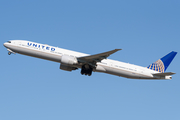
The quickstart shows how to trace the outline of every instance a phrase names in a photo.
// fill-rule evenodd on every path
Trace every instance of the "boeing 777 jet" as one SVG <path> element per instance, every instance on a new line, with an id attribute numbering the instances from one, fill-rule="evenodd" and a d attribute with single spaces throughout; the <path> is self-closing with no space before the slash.
<path id="1" fill-rule="evenodd" d="M 116 49 L 109 51 L 97 54 L 91 55 L 73 51 L 60 48 L 34 42 L 23 40 L 11 40 L 9 41 L 4 43 L 4 46 L 7 48 L 9 56 L 12 53 L 16 54 L 17 53 L 25 55 L 39 58 L 56 62 L 60 63 L 60 69 L 67 71 L 70 71 L 75 70 L 79 68 L 81 69 L 81 74 L 91 76 L 93 71 L 94 72 L 100 72 L 114 75 L 133 79 L 172 79 L 173 72 L 165 72 L 171 62 L 177 53 L 177 52 L 173 51 L 158 60 L 150 65 L 146 67 L 143 67 L 131 64 L 118 61 L 109 59 L 107 59 L 110 55 L 122 49 Z"/>

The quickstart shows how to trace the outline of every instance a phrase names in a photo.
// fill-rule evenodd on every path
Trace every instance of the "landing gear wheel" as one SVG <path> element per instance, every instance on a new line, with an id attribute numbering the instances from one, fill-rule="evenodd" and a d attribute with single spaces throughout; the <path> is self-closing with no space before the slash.
<path id="1" fill-rule="evenodd" d="M 92 72 L 87 75 L 90 76 L 91 76 Z"/>
<path id="2" fill-rule="evenodd" d="M 92 74 L 92 69 L 91 69 L 88 75 L 89 76 L 93 75 Z"/>
<path id="3" fill-rule="evenodd" d="M 11 55 L 11 52 L 8 52 L 8 55 Z"/>
<path id="4" fill-rule="evenodd" d="M 82 76 L 84 73 L 83 68 L 81 71 Z"/>
<path id="5" fill-rule="evenodd" d="M 92 75 L 92 71 L 93 69 L 90 65 L 86 64 L 87 65 L 83 65 L 81 70 L 81 74 L 84 75 L 84 74 L 90 76 Z"/>

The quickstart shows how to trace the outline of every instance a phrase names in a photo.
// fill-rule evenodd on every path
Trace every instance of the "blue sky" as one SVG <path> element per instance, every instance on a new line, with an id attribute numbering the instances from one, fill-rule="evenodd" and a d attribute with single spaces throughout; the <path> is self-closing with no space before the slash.
<path id="1" fill-rule="evenodd" d="M 171 81 L 161 80 L 156 81 L 146 80 L 135 80 L 99 73 L 95 73 L 90 77 L 81 75 L 79 70 L 71 72 L 63 71 L 59 69 L 60 64 L 48 61 L 30 57 L 18 54 L 9 56 L 6 49 L 3 47 L 3 43 L 9 40 L 17 39 L 26 40 L 47 44 L 85 53 L 92 54 L 103 52 L 117 48 L 121 48 L 122 50 L 110 56 L 109 58 L 146 67 L 171 51 L 180 51 L 179 43 L 180 37 L 180 2 L 177 0 L 148 0 L 146 1 L 142 0 L 136 1 L 130 0 L 126 1 L 110 0 L 112 1 L 94 0 L 88 1 L 82 0 L 70 1 L 53 0 L 49 1 L 45 0 L 33 0 L 29 1 L 17 0 L 8 0 L 4 1 L 0 1 L 0 28 L 1 54 L 0 87 L 0 119 L 3 120 L 53 120 L 57 120 L 61 119 L 66 120 L 117 120 L 121 119 L 126 120 L 153 120 L 180 120 L 180 100 L 179 53 L 166 71 L 176 72 Z"/>

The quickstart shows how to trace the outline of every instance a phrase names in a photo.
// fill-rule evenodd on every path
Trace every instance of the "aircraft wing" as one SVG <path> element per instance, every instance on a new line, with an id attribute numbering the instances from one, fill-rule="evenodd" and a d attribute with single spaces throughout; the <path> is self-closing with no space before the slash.
<path id="1" fill-rule="evenodd" d="M 165 72 L 167 73 L 156 73 L 152 75 L 154 75 L 163 77 L 164 76 L 169 76 L 177 73 L 169 72 Z"/>
<path id="2" fill-rule="evenodd" d="M 96 63 L 101 61 L 101 60 L 105 59 L 111 55 L 112 54 L 120 50 L 123 50 L 121 49 L 116 49 L 106 52 L 93 55 L 86 56 L 77 58 L 80 62 L 87 63 L 95 65 Z"/>

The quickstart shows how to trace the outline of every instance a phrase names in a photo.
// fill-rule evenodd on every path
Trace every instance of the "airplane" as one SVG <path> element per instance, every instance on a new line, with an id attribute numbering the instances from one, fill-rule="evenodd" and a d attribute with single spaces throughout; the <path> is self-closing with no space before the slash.
<path id="1" fill-rule="evenodd" d="M 133 79 L 150 79 L 155 80 L 164 79 L 168 80 L 172 79 L 173 72 L 165 72 L 171 62 L 174 58 L 176 56 L 177 52 L 173 51 L 161 58 L 155 62 L 146 67 L 142 67 L 137 65 L 126 63 L 114 60 L 108 59 L 107 58 L 112 54 L 123 49 L 116 49 L 109 51 L 97 54 L 91 55 L 73 51 L 56 47 L 51 46 L 46 44 L 42 44 L 34 42 L 23 40 L 11 40 L 9 41 L 4 43 L 3 45 L 7 48 L 9 56 L 12 53 L 16 54 L 17 53 L 33 57 L 39 58 L 56 62 L 60 63 L 60 69 L 63 70 L 67 71 L 71 71 L 75 70 L 79 68 L 81 69 L 81 74 L 91 76 L 93 71 L 94 72 L 98 72 L 105 73 L 122 77 Z"/>

